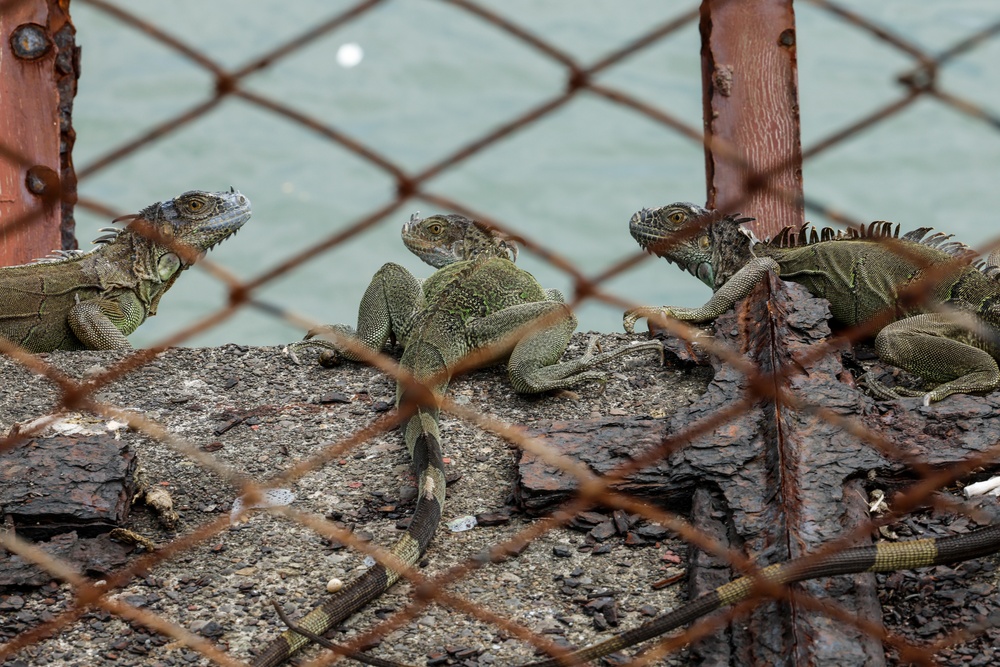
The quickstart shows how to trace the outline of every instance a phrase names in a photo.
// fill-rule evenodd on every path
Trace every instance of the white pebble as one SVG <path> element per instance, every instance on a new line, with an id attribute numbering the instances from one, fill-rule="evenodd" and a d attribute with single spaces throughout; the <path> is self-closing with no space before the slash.
<path id="1" fill-rule="evenodd" d="M 326 585 L 326 590 L 330 593 L 334 593 L 338 591 L 342 588 L 344 584 L 340 579 L 336 578 L 332 578 Z"/>
<path id="2" fill-rule="evenodd" d="M 473 529 L 477 525 L 477 521 L 475 517 L 470 515 L 465 516 L 454 519 L 446 523 L 446 526 L 453 532 L 462 532 Z"/>
<path id="3" fill-rule="evenodd" d="M 993 495 L 1000 495 L 1000 476 L 996 476 L 992 478 L 981 482 L 968 485 L 963 489 L 966 496 L 969 497 L 990 493 Z"/>

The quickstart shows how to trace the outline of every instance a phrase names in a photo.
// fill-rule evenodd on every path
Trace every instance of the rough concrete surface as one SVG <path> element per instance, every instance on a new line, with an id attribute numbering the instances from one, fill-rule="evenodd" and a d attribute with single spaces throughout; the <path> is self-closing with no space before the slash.
<path id="1" fill-rule="evenodd" d="M 374 369 L 352 363 L 328 370 L 310 362 L 296 366 L 276 348 L 225 347 L 169 350 L 150 363 L 98 391 L 99 400 L 145 415 L 247 477 L 261 482 L 370 423 L 393 405 L 394 382 Z M 245 660 L 282 629 L 269 601 L 278 599 L 294 619 L 323 599 L 329 578 L 349 579 L 362 565 L 362 557 L 285 518 L 256 511 L 243 525 L 229 529 L 156 567 L 114 595 L 209 638 L 235 658 Z M 607 538 L 608 553 L 594 554 L 577 549 L 587 541 L 583 532 L 560 528 L 538 539 L 516 558 L 485 567 L 449 590 L 548 637 L 580 645 L 608 636 L 608 613 L 595 620 L 584 605 L 608 590 L 614 595 L 620 628 L 635 627 L 649 614 L 673 608 L 684 599 L 683 581 L 654 591 L 651 584 L 682 573 L 689 549 L 677 539 L 644 540 L 645 546 L 628 546 L 620 535 Z M 478 371 L 455 381 L 450 392 L 457 402 L 509 423 L 529 426 L 537 420 L 632 415 L 661 417 L 699 397 L 710 379 L 710 370 L 680 371 L 645 353 L 608 364 L 609 382 L 527 399 L 511 392 L 503 367 Z M 398 533 L 396 521 L 409 515 L 412 478 L 398 430 L 375 437 L 293 484 L 294 508 L 368 532 L 379 545 L 390 545 Z M 168 638 L 97 609 L 54 636 L 19 652 L 8 665 L 208 665 L 207 659 Z M 181 518 L 177 534 L 162 528 L 151 512 L 136 504 L 127 527 L 160 544 L 229 513 L 239 491 L 229 482 L 162 443 L 135 432 L 124 432 L 149 483 L 169 490 Z M 510 501 L 515 464 L 515 449 L 498 437 L 448 415 L 442 415 L 444 451 L 459 479 L 450 485 L 443 520 L 506 509 Z M 479 620 L 434 605 L 410 624 L 389 634 L 375 652 L 382 657 L 423 665 L 435 652 L 453 660 L 456 648 L 480 649 L 478 664 L 511 665 L 532 657 L 534 648 Z M 57 399 L 50 382 L 0 358 L 0 433 L 50 413 Z M 47 586 L 0 592 L 0 643 L 64 610 L 73 600 L 68 585 L 52 583 Z M 456 533 L 440 528 L 425 559 L 424 573 L 438 573 L 533 523 L 516 512 L 508 524 Z M 126 356 L 120 353 L 86 351 L 41 355 L 63 372 L 78 379 L 102 371 Z M 372 625 L 385 610 L 405 607 L 409 586 L 403 583 L 346 623 L 340 641 Z M 602 345 L 609 350 L 639 336 L 603 335 Z M 588 337 L 578 333 L 566 356 L 581 355 Z M 683 664 L 683 652 L 664 664 Z"/>
<path id="2" fill-rule="evenodd" d="M 328 370 L 310 362 L 295 366 L 276 348 L 227 347 L 172 350 L 97 392 L 99 400 L 141 414 L 248 478 L 262 482 L 385 415 L 394 401 L 394 383 L 379 371 L 352 363 Z M 674 608 L 686 600 L 687 545 L 639 523 L 640 541 L 609 531 L 596 546 L 591 535 L 625 520 L 608 514 L 587 517 L 582 530 L 558 529 L 536 540 L 517 557 L 484 568 L 450 586 L 450 591 L 553 640 L 579 645 L 603 639 L 616 629 L 634 628 L 651 614 Z M 295 619 L 326 596 L 325 586 L 333 576 L 347 580 L 363 567 L 363 557 L 284 517 L 259 513 L 159 565 L 112 595 L 208 638 L 234 659 L 246 660 L 283 629 L 269 602 L 277 599 Z M 455 402 L 510 423 L 530 427 L 560 421 L 630 417 L 663 419 L 697 406 L 713 371 L 662 366 L 647 354 L 610 363 L 608 384 L 531 398 L 517 397 L 508 387 L 503 367 L 475 372 L 452 383 Z M 933 643 L 982 623 L 990 628 L 973 640 L 938 652 L 938 664 L 980 667 L 1000 661 L 994 646 L 1000 635 L 996 556 L 958 564 L 878 576 L 878 589 L 886 630 L 917 644 Z M 292 507 L 371 535 L 376 544 L 391 545 L 412 505 L 412 479 L 398 430 L 372 438 L 290 485 L 297 497 Z M 205 665 L 209 660 L 169 638 L 100 610 L 91 610 L 56 635 L 19 651 L 4 666 Z M 232 483 L 165 444 L 135 432 L 113 428 L 134 451 L 149 485 L 169 491 L 181 518 L 176 533 L 164 528 L 150 510 L 137 503 L 126 526 L 160 545 L 228 515 L 239 490 Z M 533 657 L 534 649 L 494 625 L 433 605 L 413 622 L 389 633 L 374 651 L 380 657 L 416 664 L 516 665 Z M 512 494 L 517 454 L 508 442 L 446 414 L 441 427 L 451 475 L 444 519 L 508 510 Z M 896 415 L 887 427 L 953 443 L 972 436 L 940 426 L 958 409 L 956 425 L 982 430 L 992 425 L 994 395 L 983 399 L 957 400 L 919 409 L 911 400 L 870 416 L 874 422 Z M 69 585 L 55 583 L 0 590 L 0 644 L 65 611 L 74 600 Z M 0 358 L 0 434 L 50 413 L 58 398 L 51 382 Z M 424 574 L 437 574 L 538 521 L 514 512 L 509 523 L 456 533 L 440 528 L 422 564 Z M 924 511 L 889 528 L 902 539 L 967 531 L 969 519 Z M 409 603 L 410 586 L 402 583 L 346 623 L 335 638 L 344 641 Z M 41 356 L 70 377 L 83 378 L 109 368 L 127 355 L 84 351 Z M 694 650 L 682 650 L 657 665 L 716 664 Z M 100 428 L 101 421 L 87 415 L 70 417 L 71 424 Z M 639 337 L 603 335 L 605 350 Z M 566 356 L 581 355 L 588 336 L 578 334 Z M 978 501 L 988 514 L 998 515 L 994 498 Z M 891 646 L 886 651 L 887 664 L 904 664 Z M 82 557 L 70 537 L 61 553 Z M 616 605 L 605 614 L 602 599 L 612 596 Z M 103 566 L 112 573 L 118 564 L 107 559 Z"/>

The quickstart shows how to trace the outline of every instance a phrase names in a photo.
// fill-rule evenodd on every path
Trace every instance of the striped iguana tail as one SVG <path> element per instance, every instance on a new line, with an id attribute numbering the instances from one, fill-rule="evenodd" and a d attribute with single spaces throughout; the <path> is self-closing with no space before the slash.
<path id="1" fill-rule="evenodd" d="M 404 436 L 418 481 L 418 496 L 414 514 L 405 534 L 390 548 L 390 553 L 407 566 L 416 565 L 432 538 L 439 523 L 445 499 L 445 475 L 436 413 L 421 407 L 406 423 Z M 363 574 L 306 615 L 296 625 L 312 633 L 322 636 L 383 593 L 401 578 L 401 574 L 377 562 Z M 286 631 L 266 647 L 253 663 L 253 667 L 276 667 L 311 641 L 293 631 Z"/>
<path id="2" fill-rule="evenodd" d="M 586 663 L 638 644 L 690 623 L 718 609 L 740 603 L 754 597 L 759 581 L 773 585 L 783 585 L 821 577 L 868 572 L 886 572 L 953 563 L 992 554 L 1000 550 L 1000 523 L 958 536 L 920 539 L 894 543 L 885 542 L 870 546 L 852 548 L 819 557 L 806 556 L 763 568 L 754 576 L 745 576 L 723 585 L 670 612 L 657 617 L 638 627 L 618 634 L 605 641 L 564 654 L 559 657 L 531 663 L 520 667 L 562 667 Z"/>
<path id="3" fill-rule="evenodd" d="M 749 600 L 755 595 L 758 582 L 779 586 L 821 577 L 868 572 L 887 572 L 960 562 L 1000 552 L 1000 524 L 986 527 L 963 535 L 940 538 L 931 538 L 853 548 L 819 557 L 807 556 L 765 567 L 753 576 L 745 576 L 723 585 L 675 610 L 659 616 L 636 628 L 618 634 L 602 642 L 562 654 L 558 657 L 522 665 L 518 667 L 567 667 L 591 662 L 689 624 L 717 610 Z M 410 667 L 406 664 L 381 659 L 356 652 L 348 657 L 379 667 Z M 321 637 L 316 638 L 330 649 L 337 647 Z"/>

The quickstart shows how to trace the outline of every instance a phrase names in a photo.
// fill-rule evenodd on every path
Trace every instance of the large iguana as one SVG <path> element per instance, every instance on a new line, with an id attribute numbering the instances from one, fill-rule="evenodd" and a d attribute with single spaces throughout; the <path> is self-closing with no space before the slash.
<path id="1" fill-rule="evenodd" d="M 797 233 L 787 229 L 771 241 L 761 242 L 742 236 L 746 249 L 741 250 L 733 230 L 746 220 L 720 214 L 689 203 L 679 203 L 640 211 L 631 217 L 630 232 L 643 248 L 686 269 L 717 291 L 705 305 L 697 308 L 669 307 L 632 309 L 624 315 L 624 328 L 631 332 L 638 318 L 662 315 L 696 323 L 712 321 L 744 297 L 771 270 L 782 278 L 802 284 L 814 295 L 828 299 L 833 318 L 842 325 L 856 326 L 881 317 L 888 323 L 878 331 L 874 344 L 880 359 L 938 385 L 926 391 L 885 387 L 869 376 L 864 379 L 870 390 L 881 397 L 922 396 L 925 405 L 954 393 L 991 391 L 1000 387 L 1000 281 L 996 280 L 997 267 L 971 264 L 977 253 L 941 233 L 926 237 L 929 228 L 919 228 L 900 237 L 890 223 L 878 222 L 846 233 L 804 228 Z M 726 256 L 743 251 L 742 266 L 731 275 L 717 276 Z M 905 287 L 925 279 L 924 298 L 904 297 Z"/>
<path id="2" fill-rule="evenodd" d="M 400 366 L 437 397 L 444 395 L 454 368 L 480 367 L 507 359 L 510 383 L 517 393 L 530 394 L 606 380 L 604 375 L 591 368 L 622 355 L 645 350 L 662 353 L 659 343 L 652 341 L 597 354 L 594 339 L 582 358 L 560 362 L 577 322 L 557 291 L 544 291 L 532 275 L 513 264 L 514 243 L 461 216 L 412 217 L 401 233 L 407 246 L 427 262 L 441 268 L 422 283 L 398 264 L 386 263 L 375 275 L 360 303 L 357 332 L 342 324 L 307 334 L 338 332 L 350 336 L 370 350 L 380 351 L 391 338 L 404 346 Z M 422 397 L 402 382 L 397 383 L 397 407 L 416 410 L 402 428 L 418 482 L 417 504 L 406 534 L 394 544 L 390 552 L 410 567 L 421 557 L 438 525 L 445 497 L 445 483 L 435 398 Z M 402 576 L 379 562 L 298 622 L 299 626 L 319 636 L 325 633 L 393 585 Z M 301 635 L 288 631 L 265 648 L 253 664 L 257 667 L 275 667 L 309 642 Z M 341 356 L 355 361 L 360 358 L 331 341 L 314 337 L 290 347 L 294 350 L 313 345 L 329 349 L 328 364 Z"/>
<path id="3" fill-rule="evenodd" d="M 31 264 L 0 268 L 0 336 L 32 352 L 87 349 L 131 349 L 127 338 L 146 318 L 155 314 L 160 299 L 184 270 L 201 255 L 238 230 L 251 217 L 250 201 L 238 191 L 218 192 L 189 191 L 173 199 L 146 207 L 137 214 L 115 220 L 128 222 L 124 228 L 105 228 L 106 235 L 95 240 L 99 247 L 89 252 L 61 251 L 50 257 Z"/>

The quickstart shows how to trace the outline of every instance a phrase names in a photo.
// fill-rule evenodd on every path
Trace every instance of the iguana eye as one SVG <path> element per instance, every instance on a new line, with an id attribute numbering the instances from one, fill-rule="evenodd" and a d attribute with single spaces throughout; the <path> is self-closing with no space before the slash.
<path id="1" fill-rule="evenodd" d="M 430 233 L 434 235 L 440 234 L 443 230 L 443 225 L 439 223 L 432 223 L 426 228 Z"/>
<path id="2" fill-rule="evenodd" d="M 178 208 L 185 214 L 196 216 L 207 214 L 210 202 L 203 197 L 199 196 L 192 196 L 177 201 Z"/>
<path id="3" fill-rule="evenodd" d="M 684 213 L 679 211 L 675 211 L 668 216 L 668 220 L 673 223 L 678 224 L 684 221 L 685 217 Z"/>

